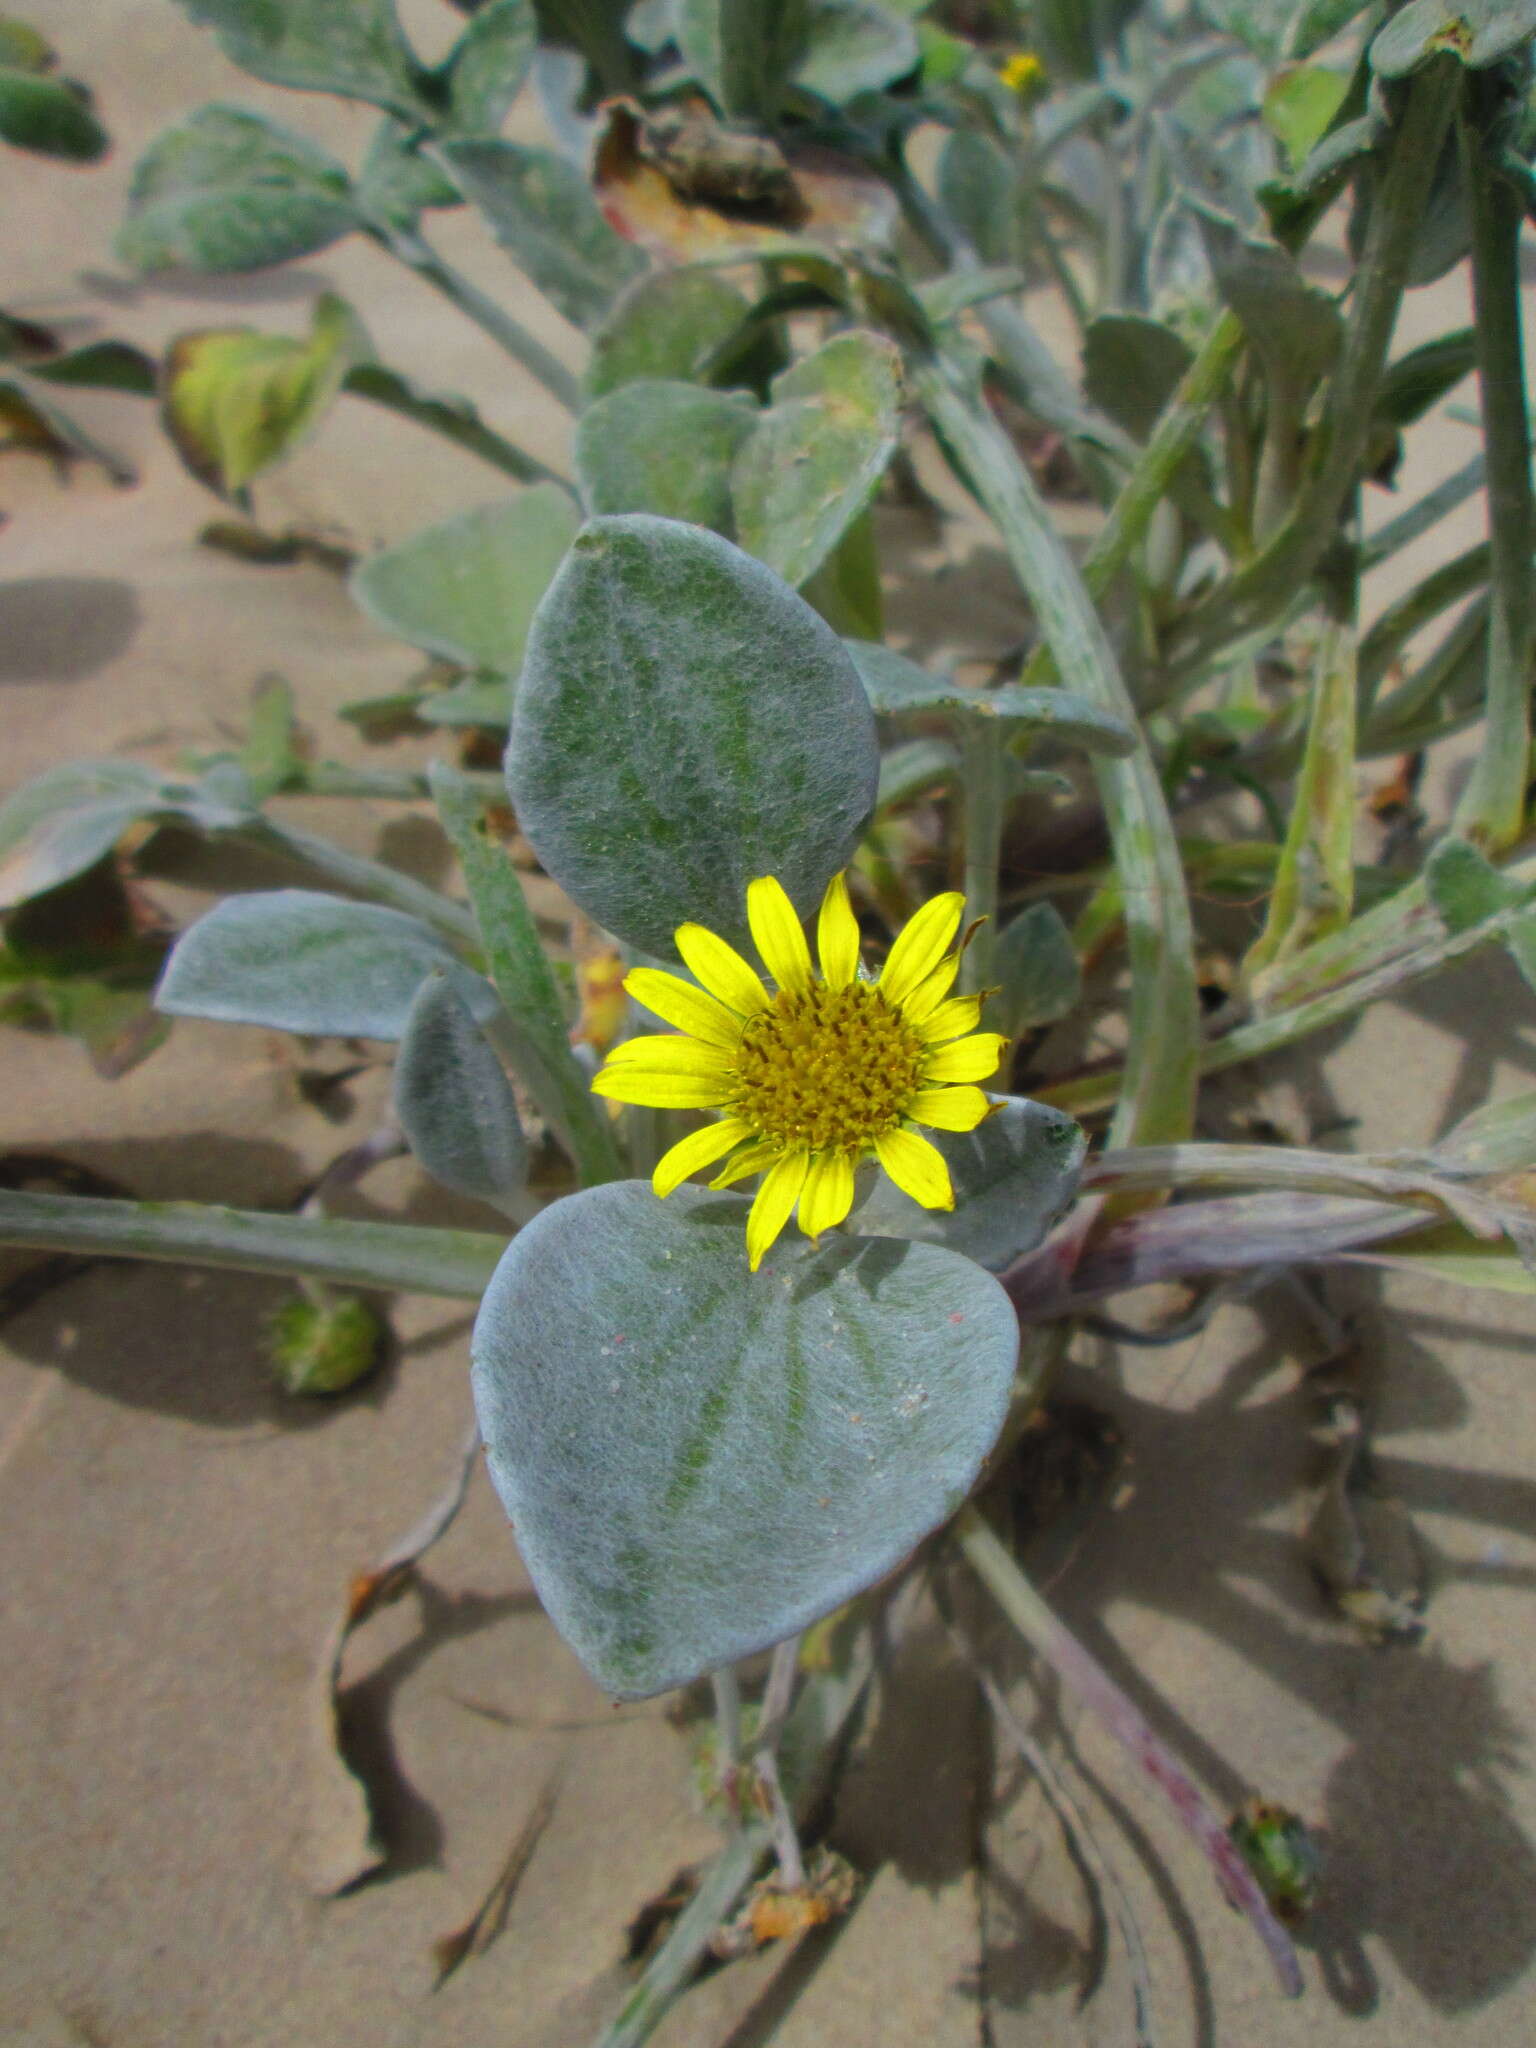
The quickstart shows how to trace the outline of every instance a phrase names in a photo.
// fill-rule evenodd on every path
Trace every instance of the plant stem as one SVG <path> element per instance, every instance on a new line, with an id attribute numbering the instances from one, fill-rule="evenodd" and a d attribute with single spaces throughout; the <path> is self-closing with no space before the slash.
<path id="1" fill-rule="evenodd" d="M 1177 472 L 1196 443 L 1209 409 L 1222 392 L 1244 345 L 1244 332 L 1235 314 L 1226 311 L 1214 325 L 1159 418 L 1152 437 L 1140 452 L 1083 560 L 1079 574 L 1091 599 L 1102 597 L 1144 536 L 1156 507 L 1166 498 Z M 1054 680 L 1055 663 L 1049 644 L 1042 640 L 1020 677 L 1025 686 L 1045 686 Z"/>
<path id="2" fill-rule="evenodd" d="M 1132 1756 L 1143 1773 L 1157 1785 L 1212 1867 L 1225 1898 L 1248 1916 L 1266 1947 L 1283 1992 L 1298 1997 L 1304 1986 L 1295 1952 L 1243 1858 L 1183 1768 L 1150 1727 L 1137 1708 L 1050 1609 L 976 1507 L 968 1503 L 950 1525 L 954 1539 L 1013 1627 L 1044 1662 L 1048 1663 Z"/>
<path id="3" fill-rule="evenodd" d="M 1188 620 L 1176 651 L 1183 660 L 1197 664 L 1236 638 L 1263 627 L 1289 603 L 1333 541 L 1338 512 L 1354 483 L 1371 428 L 1374 398 L 1383 372 L 1408 271 L 1453 106 L 1459 64 L 1452 57 L 1435 58 L 1411 82 L 1374 192 L 1365 246 L 1356 269 L 1353 302 L 1338 365 L 1331 381 L 1314 464 L 1285 524 L 1258 556 Z"/>
<path id="4" fill-rule="evenodd" d="M 571 481 L 533 457 L 485 424 L 467 403 L 419 394 L 403 377 L 379 364 L 365 363 L 354 366 L 342 385 L 345 391 L 435 433 L 507 475 L 523 482 L 552 481 L 571 491 Z"/>
<path id="5" fill-rule="evenodd" d="M 422 883 L 382 863 L 352 853 L 319 836 L 265 817 L 231 830 L 227 838 L 285 858 L 321 876 L 352 895 L 384 904 L 420 919 L 458 945 L 479 948 L 479 933 L 470 911 Z"/>
<path id="6" fill-rule="evenodd" d="M 1486 850 L 1500 851 L 1517 841 L 1523 825 L 1531 739 L 1530 701 L 1536 617 L 1531 569 L 1536 517 L 1533 507 L 1521 318 L 1519 243 L 1524 210 L 1518 194 L 1490 165 L 1476 117 L 1483 81 L 1468 73 L 1458 125 L 1461 161 L 1470 214 L 1476 345 L 1488 482 L 1491 613 L 1486 662 L 1486 717 L 1479 756 L 1455 814 L 1455 829 Z"/>
<path id="7" fill-rule="evenodd" d="M 507 1245 L 504 1237 L 486 1233 L 253 1211 L 187 1202 L 145 1202 L 0 1191 L 0 1242 L 34 1248 L 179 1263 L 329 1281 L 348 1286 L 479 1299 Z"/>
<path id="8" fill-rule="evenodd" d="M 440 257 L 420 234 L 380 233 L 379 238 L 390 253 L 458 308 L 540 384 L 567 412 L 575 412 L 580 406 L 580 383 L 568 367 L 494 300 Z"/>
<path id="9" fill-rule="evenodd" d="M 960 989 L 970 994 L 989 986 L 995 948 L 999 866 L 1005 808 L 1007 762 L 996 723 L 965 716 L 961 736 L 961 776 L 964 793 L 964 888 L 967 918 L 985 920 L 976 931 L 961 961 Z"/>
<path id="10" fill-rule="evenodd" d="M 1111 1140 L 1119 1145 L 1175 1141 L 1188 1135 L 1193 1119 L 1198 1031 L 1192 924 L 1180 852 L 1155 764 L 1144 744 L 1129 759 L 1094 761 L 1125 901 L 1132 974 L 1130 1017 L 1131 1054 Z M 1135 728 L 1138 716 L 1083 582 L 1016 450 L 962 369 L 941 357 L 911 365 L 912 386 L 966 480 L 995 522 L 1064 682 Z"/>

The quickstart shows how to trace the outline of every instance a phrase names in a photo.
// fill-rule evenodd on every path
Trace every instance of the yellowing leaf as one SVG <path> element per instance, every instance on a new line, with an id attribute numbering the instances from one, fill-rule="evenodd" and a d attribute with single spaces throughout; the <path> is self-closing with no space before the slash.
<path id="1" fill-rule="evenodd" d="M 258 475 L 288 456 L 317 425 L 352 367 L 372 354 L 366 334 L 349 305 L 328 293 L 317 300 L 311 335 L 304 341 L 244 327 L 200 330 L 178 337 L 168 351 L 164 408 L 165 425 L 184 462 L 197 478 L 222 496 L 236 496 Z"/>

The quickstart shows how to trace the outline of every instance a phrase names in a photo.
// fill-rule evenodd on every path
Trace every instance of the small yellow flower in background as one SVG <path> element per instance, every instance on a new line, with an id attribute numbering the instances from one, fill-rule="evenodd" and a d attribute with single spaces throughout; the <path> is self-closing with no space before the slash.
<path id="1" fill-rule="evenodd" d="M 1001 68 L 999 75 L 1003 84 L 1023 97 L 1033 97 L 1041 91 L 1046 83 L 1046 69 L 1040 57 L 1031 51 L 1017 51 L 1009 56 Z"/>
<path id="2" fill-rule="evenodd" d="M 902 1190 L 927 1208 L 953 1208 L 953 1188 L 943 1155 L 911 1125 L 962 1132 L 974 1129 L 991 1111 L 978 1082 L 996 1070 L 1006 1039 L 976 1030 L 982 997 L 952 997 L 963 896 L 948 892 L 927 902 L 897 937 L 877 982 L 859 978 L 859 930 L 841 874 L 827 888 L 818 916 L 819 977 L 798 917 L 781 883 L 769 876 L 751 882 L 747 894 L 749 929 L 776 988 L 771 992 L 746 960 L 721 938 L 695 923 L 677 928 L 676 945 L 701 987 L 658 969 L 634 968 L 624 981 L 631 995 L 684 1034 L 637 1036 L 615 1047 L 591 1084 L 599 1094 L 634 1105 L 718 1109 L 720 1120 L 673 1145 L 656 1165 L 652 1186 L 664 1198 L 694 1172 L 725 1160 L 710 1186 L 720 1188 L 760 1172 L 765 1174 L 747 1220 L 747 1250 L 753 1271 L 798 1207 L 798 1226 L 812 1239 L 843 1221 L 852 1207 L 855 1166 L 872 1155 Z"/>

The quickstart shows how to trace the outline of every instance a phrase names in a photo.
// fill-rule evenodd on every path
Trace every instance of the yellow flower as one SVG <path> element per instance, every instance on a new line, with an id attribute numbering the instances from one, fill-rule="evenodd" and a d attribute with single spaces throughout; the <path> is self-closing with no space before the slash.
<path id="1" fill-rule="evenodd" d="M 657 969 L 634 968 L 624 982 L 633 997 L 683 1034 L 637 1036 L 615 1047 L 591 1084 L 597 1093 L 633 1105 L 717 1109 L 721 1119 L 674 1144 L 655 1167 L 653 1187 L 664 1198 L 694 1172 L 725 1160 L 710 1186 L 720 1188 L 759 1172 L 764 1175 L 747 1220 L 747 1250 L 754 1271 L 797 1208 L 800 1229 L 812 1239 L 845 1220 L 853 1201 L 855 1166 L 872 1155 L 902 1190 L 927 1208 L 953 1208 L 954 1193 L 943 1155 L 911 1126 L 969 1132 L 991 1112 L 978 1082 L 996 1071 L 1005 1039 L 976 1031 L 982 997 L 952 997 L 963 897 L 951 892 L 928 901 L 898 936 L 876 982 L 859 977 L 859 931 L 841 874 L 827 888 L 818 918 L 819 977 L 799 919 L 782 885 L 770 876 L 752 881 L 747 892 L 749 929 L 775 987 L 772 994 L 741 954 L 704 927 L 687 922 L 676 930 L 677 947 L 699 986 Z"/>
<path id="2" fill-rule="evenodd" d="M 1046 77 L 1045 67 L 1040 57 L 1033 52 L 1020 50 L 1010 55 L 1001 68 L 999 75 L 1004 85 L 1022 96 L 1033 96 L 1044 86 Z"/>

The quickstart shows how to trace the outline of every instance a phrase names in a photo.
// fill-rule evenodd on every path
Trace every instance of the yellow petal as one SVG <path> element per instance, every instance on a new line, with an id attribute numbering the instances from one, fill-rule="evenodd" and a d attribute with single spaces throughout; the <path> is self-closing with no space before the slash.
<path id="1" fill-rule="evenodd" d="M 960 962 L 958 955 L 952 954 L 944 957 L 905 999 L 900 1006 L 901 1013 L 908 1023 L 918 1027 L 936 1010 L 949 993 L 958 974 Z"/>
<path id="2" fill-rule="evenodd" d="M 674 932 L 675 943 L 687 966 L 704 988 L 737 1014 L 748 1018 L 768 1007 L 769 998 L 757 974 L 733 947 L 703 926 L 687 922 Z"/>
<path id="3" fill-rule="evenodd" d="M 713 1046 L 734 1051 L 741 1041 L 742 1021 L 713 996 L 667 972 L 648 968 L 635 968 L 626 975 L 623 987 L 641 1004 L 668 1023 Z"/>
<path id="4" fill-rule="evenodd" d="M 802 1148 L 783 1154 L 768 1172 L 754 1199 L 747 1221 L 746 1239 L 750 1269 L 756 1272 L 764 1255 L 783 1230 L 800 1196 L 809 1168 L 809 1154 Z"/>
<path id="5" fill-rule="evenodd" d="M 994 1033 L 977 1033 L 927 1053 L 923 1057 L 921 1070 L 924 1083 L 976 1082 L 992 1075 L 997 1068 L 1007 1041 L 1002 1035 Z"/>
<path id="6" fill-rule="evenodd" d="M 928 1016 L 916 1022 L 917 1035 L 924 1044 L 935 1045 L 974 1031 L 978 1023 L 984 998 L 979 994 L 952 998 L 939 1004 Z M 910 1002 L 903 1013 L 912 1022 Z"/>
<path id="7" fill-rule="evenodd" d="M 880 1164 L 900 1189 L 925 1207 L 936 1209 L 954 1209 L 954 1195 L 947 1164 L 935 1147 L 915 1132 L 899 1129 L 883 1133 L 876 1141 L 876 1151 Z"/>
<path id="8" fill-rule="evenodd" d="M 818 917 L 818 949 L 823 979 L 831 989 L 848 987 L 856 978 L 860 953 L 860 931 L 850 900 L 845 876 L 840 873 L 833 877 L 825 893 Z"/>
<path id="9" fill-rule="evenodd" d="M 880 977 L 880 988 L 889 1003 L 899 1006 L 939 963 L 958 931 L 965 900 L 959 892 L 947 892 L 930 899 L 906 925 L 893 944 Z"/>
<path id="10" fill-rule="evenodd" d="M 734 1091 L 731 1083 L 705 1076 L 684 1072 L 668 1072 L 650 1068 L 609 1067 L 601 1069 L 591 1082 L 592 1092 L 615 1101 L 642 1106 L 672 1108 L 723 1108 L 732 1098 Z"/>
<path id="11" fill-rule="evenodd" d="M 780 1156 L 780 1148 L 771 1142 L 761 1141 L 746 1146 L 728 1161 L 722 1171 L 709 1181 L 710 1189 L 723 1189 L 772 1165 Z"/>
<path id="12" fill-rule="evenodd" d="M 801 993 L 809 989 L 812 979 L 811 958 L 799 917 L 781 884 L 772 876 L 752 880 L 747 889 L 748 920 L 755 945 L 777 987 Z"/>
<path id="13" fill-rule="evenodd" d="M 813 1155 L 800 1198 L 798 1216 L 799 1228 L 808 1236 L 814 1238 L 843 1221 L 851 1208 L 854 1190 L 854 1171 L 851 1158 L 845 1152 Z"/>
<path id="14" fill-rule="evenodd" d="M 976 1128 L 990 1114 L 992 1106 L 981 1089 L 973 1086 L 944 1086 L 919 1090 L 907 1106 L 907 1114 L 916 1122 L 947 1131 L 968 1132 Z"/>
<path id="15" fill-rule="evenodd" d="M 653 1191 L 660 1197 L 666 1197 L 693 1173 L 712 1164 L 751 1134 L 749 1126 L 737 1119 L 726 1118 L 690 1134 L 671 1146 L 658 1161 L 652 1176 Z"/>
<path id="16" fill-rule="evenodd" d="M 600 1074 L 612 1070 L 631 1071 L 641 1069 L 716 1078 L 728 1082 L 739 1077 L 736 1061 L 723 1051 L 690 1037 L 658 1034 L 640 1034 L 611 1048 Z"/>

